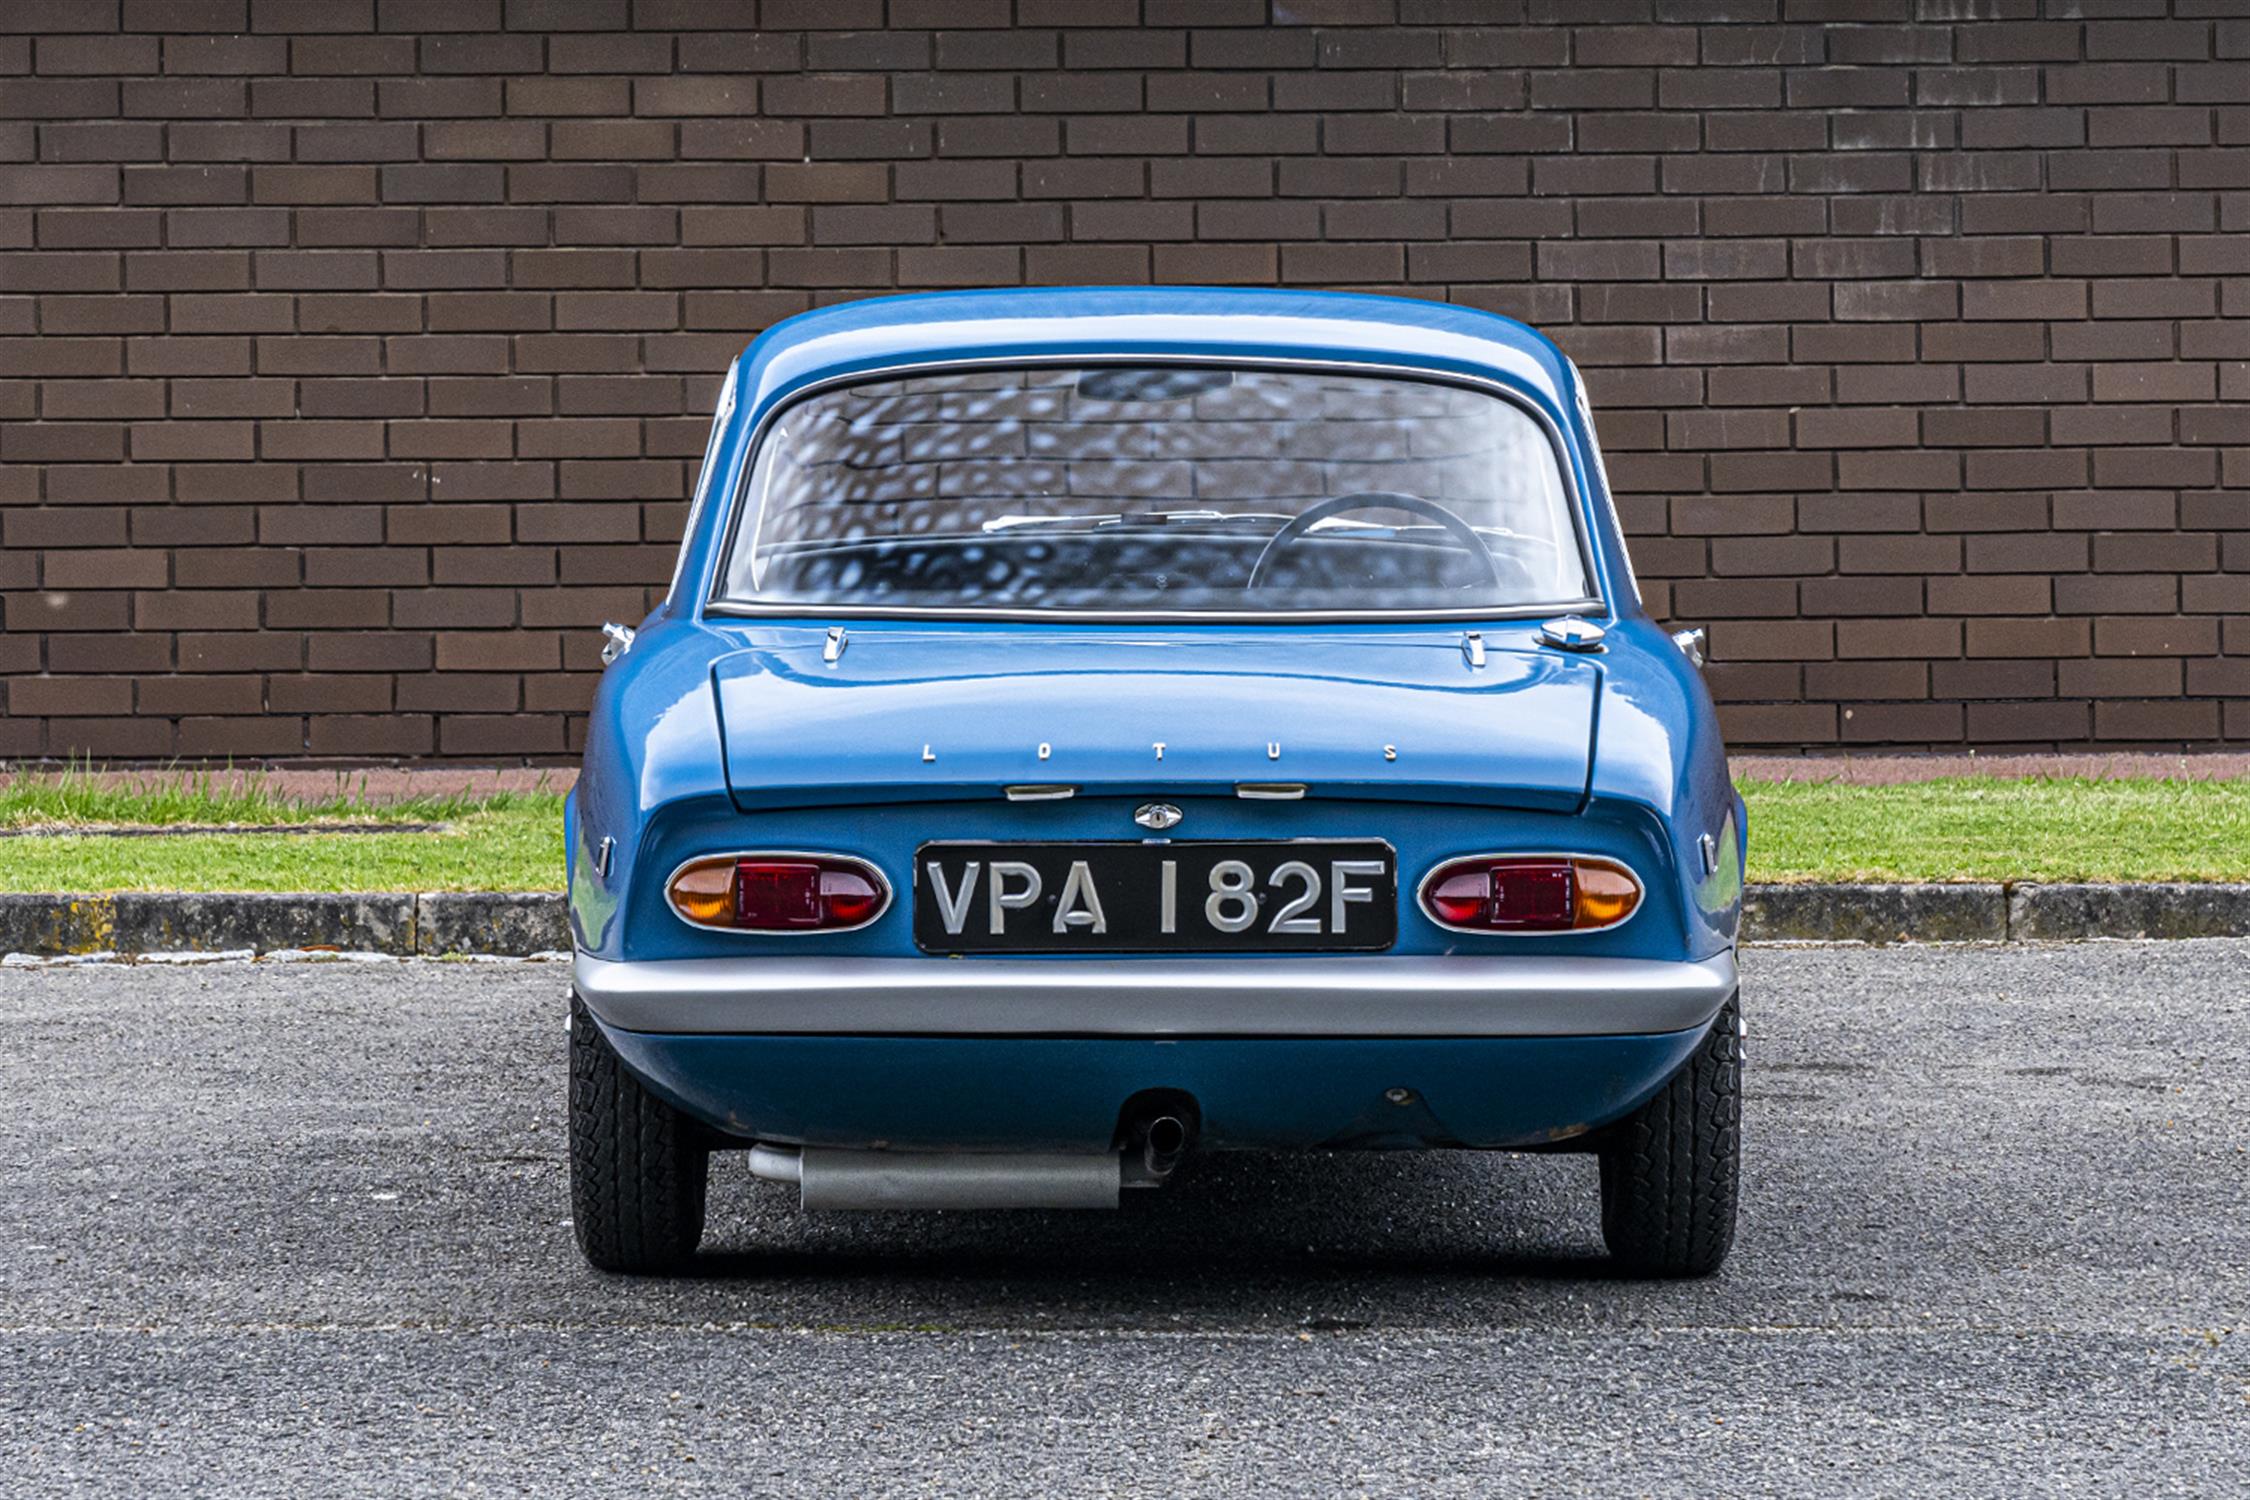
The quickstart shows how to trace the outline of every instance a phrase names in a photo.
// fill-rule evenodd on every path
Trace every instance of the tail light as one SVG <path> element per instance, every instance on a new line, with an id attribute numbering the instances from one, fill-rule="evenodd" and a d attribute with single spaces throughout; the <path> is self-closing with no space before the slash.
<path id="1" fill-rule="evenodd" d="M 667 896 L 676 914 L 693 926 L 733 931 L 782 933 L 849 930 L 867 925 L 881 915 L 890 902 L 890 888 L 878 869 L 865 861 L 841 856 L 787 852 L 720 855 L 691 860 L 675 871 L 667 885 Z"/>
<path id="2" fill-rule="evenodd" d="M 1430 873 L 1421 886 L 1420 899 L 1424 911 L 1441 926 L 1462 931 L 1536 933 L 1595 930 L 1616 925 L 1632 914 L 1642 898 L 1642 885 L 1626 866 L 1606 859 L 1578 856 L 1532 855 L 1487 855 L 1449 861 Z"/>

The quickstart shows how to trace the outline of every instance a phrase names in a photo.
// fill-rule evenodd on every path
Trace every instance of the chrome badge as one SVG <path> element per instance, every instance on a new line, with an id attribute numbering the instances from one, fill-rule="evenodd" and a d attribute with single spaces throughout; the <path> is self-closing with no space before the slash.
<path id="1" fill-rule="evenodd" d="M 1167 830 L 1180 823 L 1184 815 L 1178 807 L 1162 803 L 1144 804 L 1135 811 L 1134 820 L 1138 825 L 1153 831 Z"/>

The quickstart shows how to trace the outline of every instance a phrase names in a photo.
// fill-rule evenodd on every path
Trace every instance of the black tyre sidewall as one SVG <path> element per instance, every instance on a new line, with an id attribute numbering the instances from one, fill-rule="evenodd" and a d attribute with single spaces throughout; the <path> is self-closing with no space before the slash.
<path id="1" fill-rule="evenodd" d="M 647 1089 L 626 1069 L 579 997 L 571 1000 L 569 1101 L 570 1165 L 574 1232 L 583 1255 L 601 1270 L 648 1274 L 675 1268 L 692 1254 L 701 1238 L 708 1180 L 708 1148 L 697 1124 Z"/>
<path id="2" fill-rule="evenodd" d="M 1742 1048 L 1738 996 L 1729 998 L 1688 1060 L 1644 1106 L 1606 1131 L 1600 1153 L 1603 1237 L 1620 1269 L 1632 1275 L 1698 1277 L 1717 1271 L 1733 1247 L 1740 1186 Z"/>

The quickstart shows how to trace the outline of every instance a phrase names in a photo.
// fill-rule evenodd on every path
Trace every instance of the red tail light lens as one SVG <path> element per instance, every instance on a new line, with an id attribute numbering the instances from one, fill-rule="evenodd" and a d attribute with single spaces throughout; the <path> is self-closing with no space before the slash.
<path id="1" fill-rule="evenodd" d="M 821 880 L 821 897 L 824 915 L 830 924 L 841 926 L 857 926 L 873 919 L 880 911 L 885 901 L 884 893 L 869 875 L 852 868 L 823 869 Z"/>
<path id="2" fill-rule="evenodd" d="M 890 888 L 873 865 L 849 857 L 792 853 L 713 856 L 688 862 L 668 882 L 668 899 L 682 919 L 698 927 L 754 932 L 803 932 L 848 930 L 872 922 L 888 905 Z"/>
<path id="3" fill-rule="evenodd" d="M 1501 932 L 1555 932 L 1594 930 L 1623 922 L 1638 906 L 1643 888 L 1630 870 L 1618 863 L 1593 857 L 1537 856 L 1480 856 L 1448 862 L 1432 872 L 1421 885 L 1421 902 L 1426 913 L 1440 925 L 1457 930 Z"/>
<path id="4" fill-rule="evenodd" d="M 762 930 L 821 927 L 825 910 L 821 897 L 821 866 L 811 862 L 741 860 L 736 863 L 734 881 L 734 926 Z"/>

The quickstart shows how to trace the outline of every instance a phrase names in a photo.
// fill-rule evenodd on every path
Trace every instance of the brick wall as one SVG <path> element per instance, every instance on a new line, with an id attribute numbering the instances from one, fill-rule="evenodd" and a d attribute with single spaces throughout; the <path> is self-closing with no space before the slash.
<path id="1" fill-rule="evenodd" d="M 718 374 L 758 328 L 813 303 L 904 286 L 1153 280 L 1376 288 L 1494 307 L 1548 328 L 1588 370 L 1641 572 L 1665 614 L 1712 625 L 1713 679 L 1737 745 L 2195 744 L 2250 735 L 2250 0 L 2013 0 L 1274 0 L 1000 0 L 561 0 L 13 0 L 0 21 L 0 756 L 558 756 L 573 748 L 604 618 L 637 617 L 666 575 Z"/>

